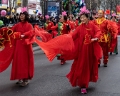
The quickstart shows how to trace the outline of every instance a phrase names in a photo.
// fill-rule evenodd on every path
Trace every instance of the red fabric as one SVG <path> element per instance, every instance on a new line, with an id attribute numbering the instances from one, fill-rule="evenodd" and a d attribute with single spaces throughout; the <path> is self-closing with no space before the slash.
<path id="1" fill-rule="evenodd" d="M 71 31 L 70 30 L 69 31 L 67 27 L 69 24 L 69 22 L 64 22 L 63 25 L 63 31 L 62 29 L 61 34 L 67 34 Z"/>
<path id="2" fill-rule="evenodd" d="M 14 48 L 14 46 L 10 47 L 9 43 L 8 42 L 5 46 L 5 49 L 1 51 L 0 52 L 0 72 L 2 72 L 8 68 L 12 60 Z M 3 54 L 4 54 L 4 55 L 3 56 Z"/>
<path id="3" fill-rule="evenodd" d="M 52 26 L 54 26 L 54 23 L 53 22 L 50 22 L 49 21 L 48 26 L 46 26 L 45 30 L 47 31 L 51 30 Z"/>
<path id="4" fill-rule="evenodd" d="M 57 31 L 53 31 L 53 37 L 57 36 L 58 32 Z"/>
<path id="5" fill-rule="evenodd" d="M 117 47 L 117 41 L 118 43 L 117 37 L 116 39 L 112 39 L 111 42 L 109 52 L 114 52 L 116 45 Z"/>
<path id="6" fill-rule="evenodd" d="M 120 19 L 117 24 L 118 26 L 118 35 L 120 35 Z"/>
<path id="7" fill-rule="evenodd" d="M 34 30 L 35 28 L 35 34 L 36 36 L 40 36 L 43 42 L 46 42 L 52 39 L 52 35 L 46 31 L 42 29 L 37 26 L 35 26 Z"/>
<path id="8" fill-rule="evenodd" d="M 97 20 L 92 20 L 92 21 L 95 25 L 99 27 L 102 33 L 108 33 L 108 26 L 107 28 L 108 24 L 108 20 L 103 20 L 101 24 L 99 24 L 95 21 Z"/>
<path id="9" fill-rule="evenodd" d="M 53 26 L 52 25 L 51 30 L 54 31 L 58 29 L 58 24 L 55 25 L 57 26 Z"/>
<path id="10" fill-rule="evenodd" d="M 5 37 L 5 41 L 10 41 L 10 37 L 13 33 L 13 31 L 11 29 L 3 27 L 3 28 L 0 29 L 0 34 L 1 34 L 4 39 Z"/>
<path id="11" fill-rule="evenodd" d="M 21 39 L 21 33 L 19 32 L 15 32 L 12 36 L 12 38 L 17 39 Z"/>
<path id="12" fill-rule="evenodd" d="M 0 33 L 2 37 L 0 39 L 3 38 L 5 39 L 1 42 L 0 40 L 1 44 L 2 43 L 1 47 L 4 47 L 4 49 L 0 51 L 0 72 L 2 72 L 7 69 L 11 62 L 13 57 L 14 45 L 13 39 L 11 37 L 13 33 L 13 31 L 7 28 L 1 28 L 0 31 Z"/>
<path id="13" fill-rule="evenodd" d="M 109 49 L 109 52 L 114 52 L 114 50 L 117 44 L 118 26 L 117 26 L 117 23 L 112 21 L 111 23 L 112 26 L 114 26 L 114 30 L 113 29 L 111 33 L 113 34 L 113 36 L 111 36 L 110 49 Z M 114 36 L 114 37 L 113 37 Z"/>
<path id="14" fill-rule="evenodd" d="M 107 25 L 108 29 L 109 33 L 110 32 L 113 39 L 116 39 L 117 37 L 118 31 L 118 27 L 116 22 L 110 21 L 108 23 L 108 27 Z"/>
<path id="15" fill-rule="evenodd" d="M 12 64 L 11 79 L 11 80 L 22 79 L 31 79 L 33 78 L 34 70 L 34 64 L 33 57 L 32 46 L 31 44 L 27 45 L 25 41 L 26 38 L 22 38 L 24 39 L 15 40 L 15 46 L 13 59 Z M 17 24 L 13 27 L 13 31 L 16 32 L 21 32 L 21 34 L 26 34 L 24 33 L 33 29 L 31 24 L 27 23 L 29 22 L 25 22 L 23 23 L 21 22 Z"/>
<path id="16" fill-rule="evenodd" d="M 110 14 L 110 10 L 106 10 L 105 14 L 106 13 L 108 16 Z"/>
<path id="17" fill-rule="evenodd" d="M 62 35 L 55 38 L 45 43 L 40 41 L 37 39 L 36 38 L 36 42 L 45 53 L 48 59 L 51 61 L 55 58 L 57 54 L 67 54 L 69 51 L 71 53 L 74 49 L 74 43 L 73 43 L 71 35 L 67 34 L 63 35 Z"/>
<path id="18" fill-rule="evenodd" d="M 102 34 L 99 40 L 99 44 L 100 44 L 103 50 L 104 59 L 103 63 L 106 64 L 107 64 L 108 60 L 108 54 L 110 46 L 110 35 L 108 34 L 111 34 L 111 37 L 115 39 L 117 36 L 118 30 L 116 24 L 114 24 L 114 23 L 110 21 L 105 19 L 106 18 L 102 18 L 100 19 L 99 18 L 97 19 L 92 21 L 93 23 L 99 27 L 102 33 Z M 98 23 L 97 21 L 98 19 L 98 21 L 101 20 L 100 22 L 102 23 Z M 105 34 L 106 37 L 104 37 Z"/>
<path id="19" fill-rule="evenodd" d="M 53 30 L 53 35 L 54 37 L 57 36 L 58 32 L 57 33 L 58 29 L 58 24 L 56 24 L 56 25 L 51 27 L 52 32 Z"/>
<path id="20" fill-rule="evenodd" d="M 109 55 L 108 57 L 109 50 L 109 46 L 108 45 L 110 44 L 103 42 L 99 42 L 99 43 L 102 48 L 103 52 L 103 63 L 106 64 L 108 63 L 108 59 Z"/>
<path id="21" fill-rule="evenodd" d="M 35 39 L 35 31 L 34 30 L 30 30 L 30 31 L 24 33 L 25 37 L 24 36 L 25 40 L 25 41 L 27 45 L 30 44 L 34 43 Z"/>
<path id="22" fill-rule="evenodd" d="M 74 22 L 76 23 L 76 27 L 80 26 L 79 25 L 79 21 L 77 20 Z"/>
<path id="23" fill-rule="evenodd" d="M 67 76 L 67 77 L 71 83 L 72 86 L 80 86 L 81 88 L 83 87 L 87 88 L 89 83 L 89 81 L 96 82 L 98 78 L 98 61 L 102 56 L 102 52 L 101 48 L 97 42 L 90 43 L 90 38 L 94 38 L 97 37 L 99 38 L 101 32 L 100 31 L 96 26 L 91 23 L 90 23 L 87 25 L 81 24 L 72 35 L 74 40 L 77 38 L 78 38 L 78 41 L 76 42 L 79 42 L 77 47 L 78 47 L 77 53 L 77 57 L 74 61 L 70 72 Z M 85 39 L 86 38 L 88 39 Z"/>
<path id="24" fill-rule="evenodd" d="M 2 72 L 8 68 L 12 60 L 13 56 L 14 47 L 12 46 L 11 48 L 9 44 L 6 45 L 4 50 L 0 52 L 0 72 Z M 3 55 L 4 53 L 4 57 Z"/>
<path id="25" fill-rule="evenodd" d="M 69 21 L 70 29 L 73 30 L 76 28 L 76 23 L 73 21 Z"/>
<path id="26" fill-rule="evenodd" d="M 91 81 L 96 82 L 98 78 L 98 61 L 102 56 L 102 52 L 101 48 L 97 42 L 91 42 L 91 38 L 99 38 L 101 33 L 101 32 L 98 27 L 96 27 L 93 23 L 89 22 L 88 25 L 82 24 L 75 30 L 75 32 L 69 34 L 58 36 L 58 37 L 47 42 L 48 43 L 41 42 L 38 40 L 36 40 L 37 44 L 39 44 L 39 45 L 45 53 L 50 61 L 52 61 L 57 54 L 59 53 L 63 55 L 66 60 L 74 59 L 74 61 L 70 72 L 67 76 L 67 77 L 71 83 L 72 86 L 75 86 L 86 87 L 87 89 L 89 81 Z M 74 42 L 74 47 L 73 44 L 73 40 Z M 71 37 L 72 35 L 72 39 Z M 66 55 L 67 53 L 68 55 Z M 69 57 L 67 56 L 69 55 Z"/>
<path id="27" fill-rule="evenodd" d="M 117 5 L 116 8 L 117 14 L 120 14 L 120 5 Z"/>

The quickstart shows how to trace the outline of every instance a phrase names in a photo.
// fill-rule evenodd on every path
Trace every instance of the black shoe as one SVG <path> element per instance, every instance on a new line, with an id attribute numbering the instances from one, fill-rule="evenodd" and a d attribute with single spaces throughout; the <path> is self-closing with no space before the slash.
<path id="1" fill-rule="evenodd" d="M 100 68 L 100 64 L 99 63 L 98 68 Z"/>
<path id="2" fill-rule="evenodd" d="M 118 53 L 117 51 L 116 56 Z"/>
<path id="3" fill-rule="evenodd" d="M 104 67 L 107 67 L 107 64 L 104 64 Z"/>
<path id="4" fill-rule="evenodd" d="M 61 60 L 60 56 L 57 56 L 57 60 Z"/>
<path id="5" fill-rule="evenodd" d="M 24 81 L 20 80 L 17 82 L 16 83 L 16 84 L 20 84 Z"/>
<path id="6" fill-rule="evenodd" d="M 61 65 L 64 65 L 66 63 L 65 60 L 61 60 Z"/>
<path id="7" fill-rule="evenodd" d="M 110 55 L 112 55 L 112 52 L 110 52 Z"/>
<path id="8" fill-rule="evenodd" d="M 27 81 L 25 81 L 21 83 L 20 86 L 20 87 L 24 87 L 28 85 L 30 83 Z"/>

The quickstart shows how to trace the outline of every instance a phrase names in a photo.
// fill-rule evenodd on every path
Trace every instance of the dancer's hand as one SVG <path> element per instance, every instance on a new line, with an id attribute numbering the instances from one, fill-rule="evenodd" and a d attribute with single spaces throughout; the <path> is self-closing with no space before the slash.
<path id="1" fill-rule="evenodd" d="M 26 35 L 21 35 L 21 38 L 24 38 L 25 36 Z"/>
<path id="2" fill-rule="evenodd" d="M 93 38 L 92 37 L 91 42 L 97 41 L 99 39 L 97 38 Z"/>

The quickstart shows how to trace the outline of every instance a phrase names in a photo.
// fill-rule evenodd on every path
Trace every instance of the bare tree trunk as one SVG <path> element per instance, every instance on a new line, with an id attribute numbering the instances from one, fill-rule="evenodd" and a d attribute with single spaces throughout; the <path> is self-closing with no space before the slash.
<path id="1" fill-rule="evenodd" d="M 67 1 L 69 2 L 69 8 L 68 13 L 71 14 L 71 0 Z"/>
<path id="2" fill-rule="evenodd" d="M 11 0 L 9 0 L 9 6 L 11 9 L 12 5 L 11 2 L 12 4 Z"/>
<path id="3" fill-rule="evenodd" d="M 13 0 L 12 4 L 13 2 L 13 7 L 15 7 L 16 0 Z"/>
<path id="4" fill-rule="evenodd" d="M 27 7 L 28 3 L 28 0 L 22 0 L 22 5 L 23 7 Z"/>

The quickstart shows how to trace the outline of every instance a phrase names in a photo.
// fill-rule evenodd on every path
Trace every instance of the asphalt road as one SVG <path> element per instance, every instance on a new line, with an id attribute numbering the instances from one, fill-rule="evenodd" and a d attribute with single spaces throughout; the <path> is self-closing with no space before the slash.
<path id="1" fill-rule="evenodd" d="M 55 59 L 53 62 L 49 62 L 42 51 L 40 50 L 38 50 L 34 52 L 35 62 L 35 74 L 33 79 L 31 80 L 29 85 L 25 87 L 20 87 L 14 83 L 16 83 L 16 81 L 10 81 L 9 77 L 10 79 L 11 66 L 5 71 L 2 73 L 0 73 L 0 96 L 84 96 L 80 93 L 80 89 L 79 87 L 75 87 L 73 88 L 68 81 L 66 77 L 66 75 L 70 70 L 70 66 L 71 68 L 72 61 L 66 61 L 68 62 L 64 65 L 60 65 L 60 63 L 59 61 Z M 114 55 L 110 56 L 109 63 L 107 68 L 103 67 L 103 64 L 99 69 L 99 79 L 97 83 L 90 83 L 88 90 L 88 94 L 84 95 L 87 96 L 120 96 L 120 54 L 117 55 L 113 54 Z M 120 43 L 119 44 L 119 50 L 120 48 Z M 120 42 L 120 38 L 119 37 L 119 42 Z M 120 51 L 118 52 L 120 53 Z"/>

